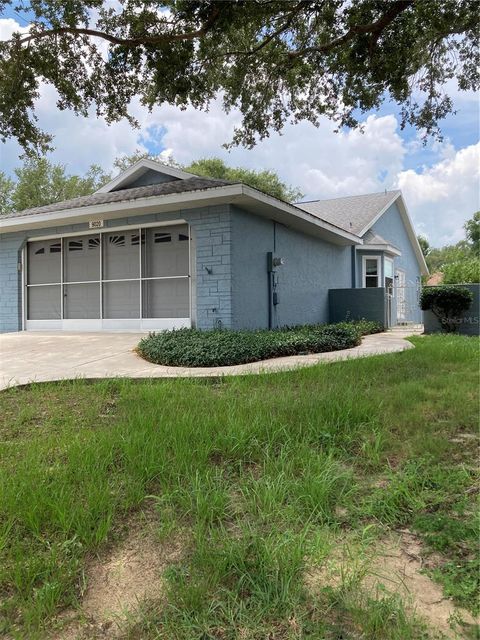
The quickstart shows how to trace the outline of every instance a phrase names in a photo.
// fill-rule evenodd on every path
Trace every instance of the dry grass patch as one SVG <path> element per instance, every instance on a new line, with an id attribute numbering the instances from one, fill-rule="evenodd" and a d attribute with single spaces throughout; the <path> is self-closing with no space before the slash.
<path id="1" fill-rule="evenodd" d="M 347 593 L 352 591 L 378 600 L 392 596 L 399 597 L 405 605 L 407 613 L 424 621 L 435 638 L 445 638 L 459 640 L 468 637 L 475 637 L 475 627 L 480 623 L 469 612 L 454 605 L 451 599 L 444 596 L 442 587 L 427 576 L 424 571 L 439 565 L 442 561 L 440 554 L 426 554 L 417 536 L 407 529 L 390 534 L 379 541 L 370 542 L 367 546 L 361 543 L 342 541 L 320 566 L 309 569 L 305 578 L 307 590 L 313 596 L 328 588 Z M 472 635 L 464 635 L 470 631 Z"/>
<path id="2" fill-rule="evenodd" d="M 78 610 L 68 610 L 59 617 L 55 624 L 61 628 L 52 636 L 52 640 L 84 640 L 96 638 L 120 638 L 125 628 L 135 621 L 143 604 L 151 599 L 159 603 L 164 597 L 164 583 L 163 574 L 166 569 L 179 561 L 185 551 L 185 540 L 180 533 L 163 539 L 159 534 L 158 522 L 151 517 L 138 517 L 127 526 L 128 533 L 125 538 L 102 555 L 92 557 L 87 561 L 85 571 L 85 588 Z"/>

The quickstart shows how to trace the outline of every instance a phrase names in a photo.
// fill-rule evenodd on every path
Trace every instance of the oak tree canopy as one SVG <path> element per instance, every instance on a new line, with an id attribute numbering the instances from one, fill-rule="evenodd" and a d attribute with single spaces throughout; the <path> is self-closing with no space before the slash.
<path id="1" fill-rule="evenodd" d="M 46 151 L 52 138 L 39 128 L 34 111 L 41 83 L 53 84 L 58 93 L 57 106 L 86 116 L 90 107 L 109 122 L 131 117 L 128 106 L 136 95 L 147 108 L 164 103 L 205 108 L 215 96 L 220 96 L 225 110 L 239 108 L 242 120 L 230 143 L 250 147 L 273 131 L 280 131 L 286 122 L 306 120 L 316 124 L 322 114 L 341 126 L 355 127 L 362 113 L 377 108 L 388 98 L 400 105 L 401 125 L 411 124 L 425 135 L 440 136 L 439 122 L 454 109 L 452 91 L 478 89 L 478 0 L 125 0 L 120 4 L 95 0 L 60 1 L 56 0 L 0 0 L 0 11 L 8 5 L 29 24 L 29 28 L 0 43 L 0 138 L 15 138 L 27 152 Z"/>

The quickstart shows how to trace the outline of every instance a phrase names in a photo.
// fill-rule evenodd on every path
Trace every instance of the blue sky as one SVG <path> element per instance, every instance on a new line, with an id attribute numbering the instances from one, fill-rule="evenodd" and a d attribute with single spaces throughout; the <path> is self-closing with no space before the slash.
<path id="1" fill-rule="evenodd" d="M 158 106 L 150 113 L 134 101 L 130 109 L 140 123 L 140 129 L 133 129 L 126 121 L 109 125 L 94 116 L 79 118 L 68 112 L 59 112 L 56 107 L 56 94 L 52 87 L 42 86 L 37 108 L 40 126 L 55 136 L 55 151 L 49 156 L 52 161 L 64 163 L 70 173 L 84 173 L 93 162 L 111 172 L 114 158 L 142 149 L 185 164 L 202 157 L 220 156 L 231 165 L 275 170 L 285 182 L 299 187 L 307 199 L 337 197 L 401 187 L 418 233 L 424 233 L 435 247 L 456 242 L 464 236 L 463 224 L 479 207 L 479 163 L 480 157 L 478 96 L 458 92 L 453 84 L 449 88 L 454 97 L 457 114 L 449 116 L 442 124 L 443 142 L 430 141 L 424 146 L 417 131 L 409 127 L 401 131 L 398 105 L 386 101 L 378 111 L 361 116 L 364 132 L 344 130 L 335 134 L 333 124 L 324 119 L 317 128 L 307 123 L 287 126 L 282 135 L 274 134 L 251 150 L 237 148 L 228 153 L 222 145 L 231 139 L 233 128 L 240 124 L 240 113 L 224 114 L 220 99 L 213 101 L 207 114 L 191 108 L 181 111 L 169 105 Z M 20 149 L 15 141 L 11 140 L 0 146 L 0 168 L 10 175 L 20 163 Z M 8 6 L 0 19 L 0 40 L 8 38 L 12 32 L 26 23 Z"/>

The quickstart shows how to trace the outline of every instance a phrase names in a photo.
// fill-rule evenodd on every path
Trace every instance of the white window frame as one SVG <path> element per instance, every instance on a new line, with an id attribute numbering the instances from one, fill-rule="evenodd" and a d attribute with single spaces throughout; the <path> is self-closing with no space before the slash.
<path id="1" fill-rule="evenodd" d="M 362 255 L 362 287 L 366 289 L 366 260 L 377 260 L 377 289 L 380 285 L 382 272 L 381 267 L 381 256 L 377 255 Z M 374 276 L 369 276 L 372 277 Z"/>
<path id="2" fill-rule="evenodd" d="M 388 261 L 392 266 L 392 278 L 391 276 L 392 284 L 391 294 L 393 298 L 394 296 L 394 291 L 395 287 L 394 286 L 395 280 L 394 259 L 386 256 L 384 258 L 383 279 L 385 289 L 387 289 L 386 282 L 386 278 L 387 278 L 386 274 L 385 263 Z"/>

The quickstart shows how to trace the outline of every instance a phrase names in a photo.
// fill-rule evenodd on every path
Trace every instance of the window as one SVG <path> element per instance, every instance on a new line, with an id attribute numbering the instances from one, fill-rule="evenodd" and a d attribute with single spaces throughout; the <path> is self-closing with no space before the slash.
<path id="1" fill-rule="evenodd" d="M 125 246 L 125 236 L 123 235 L 113 235 L 109 236 L 109 241 L 111 245 L 118 246 Z"/>
<path id="2" fill-rule="evenodd" d="M 188 235 L 184 234 L 179 234 L 178 238 L 180 242 L 181 241 L 188 241 L 189 238 Z"/>
<path id="3" fill-rule="evenodd" d="M 83 241 L 81 240 L 70 240 L 68 243 L 68 250 L 71 251 L 82 251 L 83 247 Z"/>
<path id="4" fill-rule="evenodd" d="M 88 248 L 90 249 L 94 249 L 99 248 L 100 244 L 100 238 L 98 237 L 94 238 L 90 238 L 88 241 Z"/>
<path id="5" fill-rule="evenodd" d="M 384 279 L 386 291 L 393 294 L 393 278 L 394 264 L 392 258 L 385 258 L 384 263 Z"/>
<path id="6" fill-rule="evenodd" d="M 156 232 L 154 235 L 154 243 L 158 243 L 171 242 L 171 235 L 170 233 L 166 233 Z"/>
<path id="7" fill-rule="evenodd" d="M 60 253 L 61 251 L 61 242 L 56 242 L 58 243 L 51 244 L 50 247 L 50 253 Z"/>
<path id="8" fill-rule="evenodd" d="M 380 286 L 380 258 L 377 256 L 370 257 L 368 256 L 363 256 L 363 286 L 367 288 L 378 287 Z"/>

